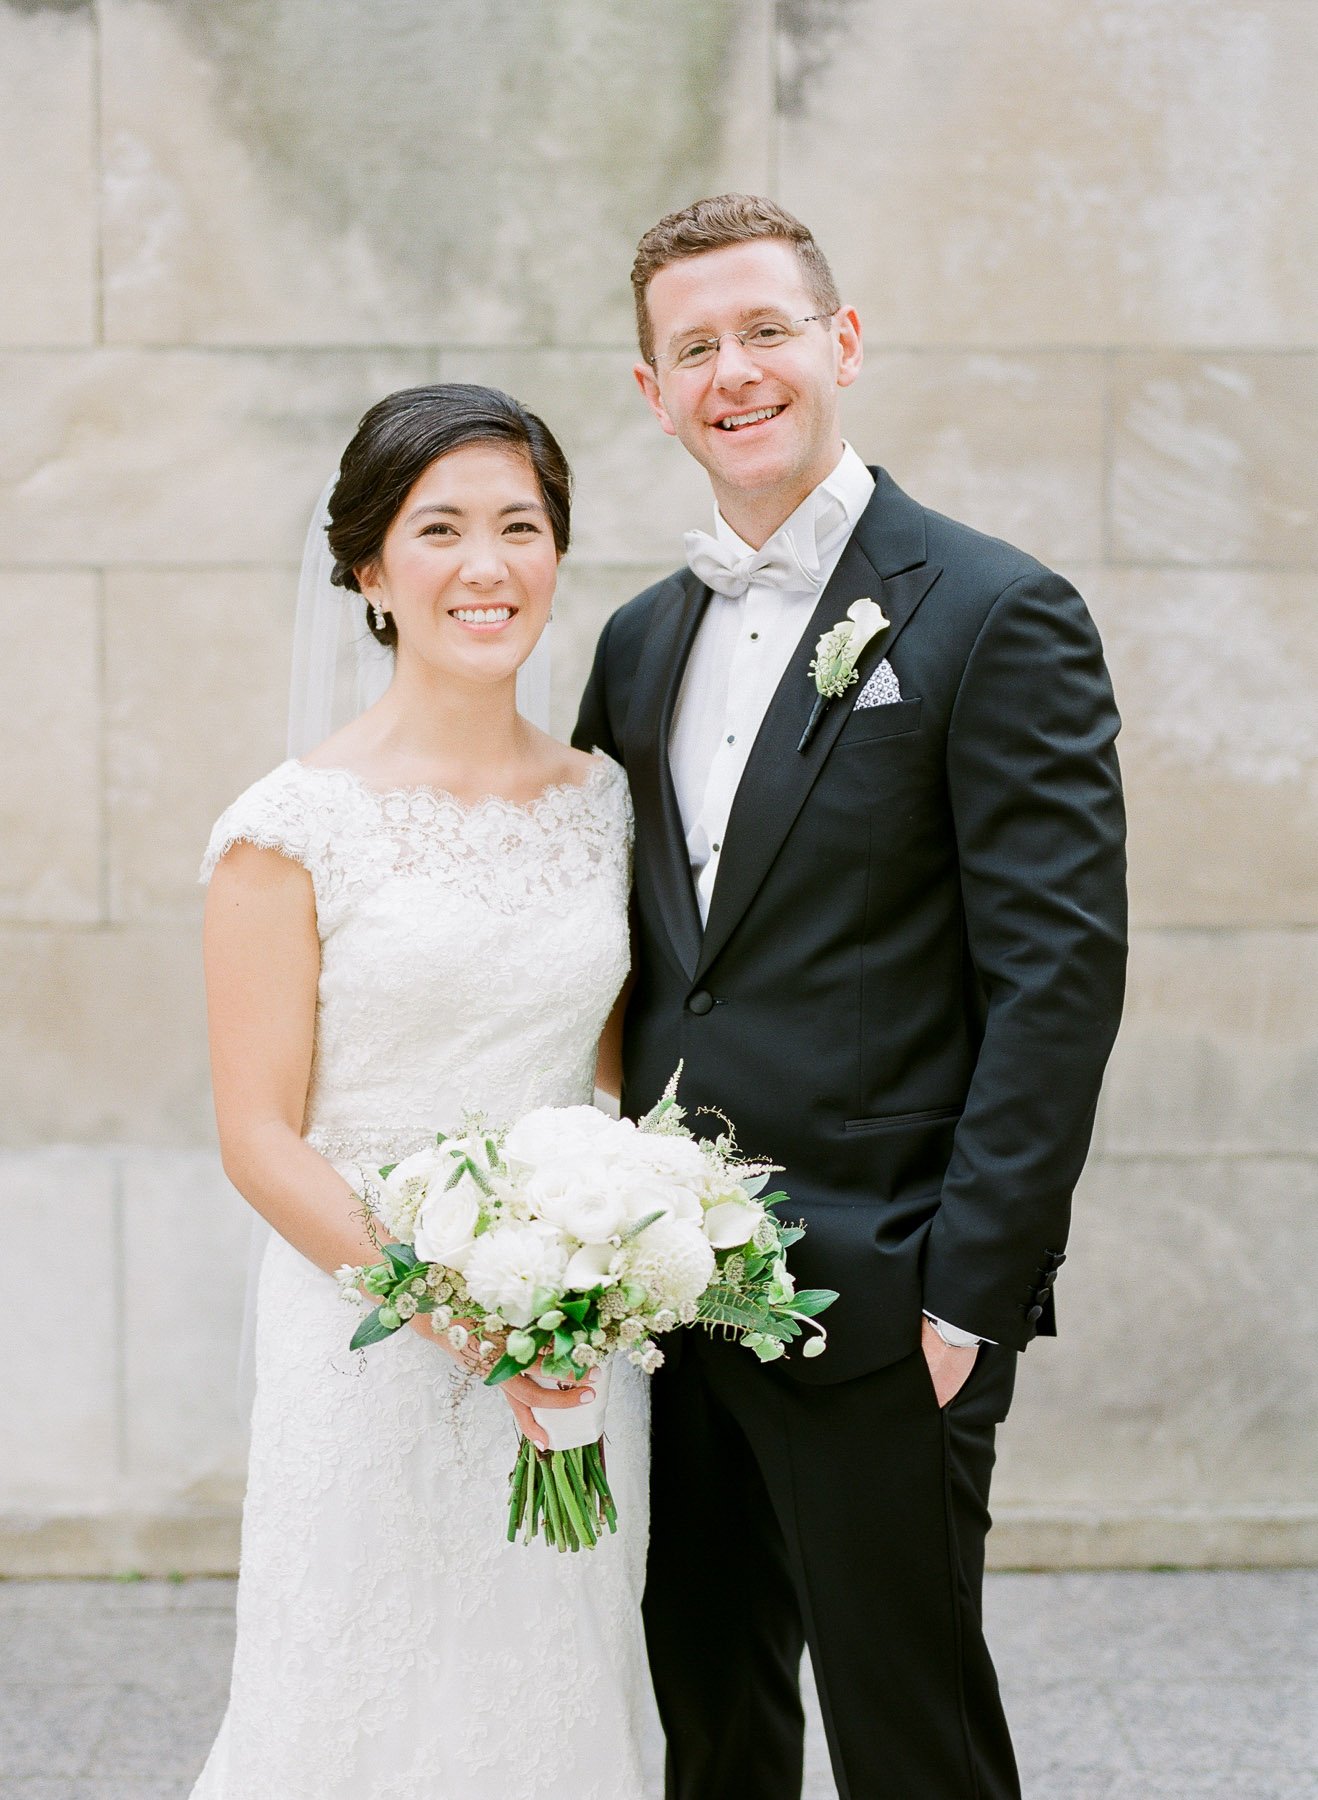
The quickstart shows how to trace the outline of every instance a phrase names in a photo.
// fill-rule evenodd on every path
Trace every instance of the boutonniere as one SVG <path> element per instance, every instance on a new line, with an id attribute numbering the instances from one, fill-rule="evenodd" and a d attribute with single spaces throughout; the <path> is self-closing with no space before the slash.
<path id="1" fill-rule="evenodd" d="M 817 695 L 810 717 L 798 745 L 798 752 L 805 753 L 831 701 L 842 696 L 858 678 L 856 665 L 862 652 L 869 642 L 890 623 L 878 604 L 867 597 L 856 600 L 848 609 L 848 616 L 819 637 L 809 672 L 814 679 Z"/>

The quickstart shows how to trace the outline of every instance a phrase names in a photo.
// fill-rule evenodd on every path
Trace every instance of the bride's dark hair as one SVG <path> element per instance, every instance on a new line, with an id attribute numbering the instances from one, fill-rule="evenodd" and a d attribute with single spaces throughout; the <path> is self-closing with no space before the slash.
<path id="1" fill-rule="evenodd" d="M 495 442 L 527 458 L 536 475 L 559 555 L 566 554 L 570 533 L 571 471 L 558 443 L 541 419 L 503 391 L 473 384 L 449 383 L 399 390 L 376 403 L 364 415 L 342 458 L 338 479 L 329 498 L 327 539 L 334 558 L 333 584 L 360 593 L 356 571 L 378 558 L 388 531 L 415 482 L 436 459 L 472 443 Z M 380 643 L 395 645 L 397 636 L 394 620 L 387 615 L 383 627 L 376 624 L 367 607 L 367 626 Z"/>

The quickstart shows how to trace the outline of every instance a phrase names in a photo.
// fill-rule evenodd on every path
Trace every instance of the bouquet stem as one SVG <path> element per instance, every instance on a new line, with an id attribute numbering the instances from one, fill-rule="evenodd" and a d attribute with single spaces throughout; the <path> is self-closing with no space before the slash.
<path id="1" fill-rule="evenodd" d="M 574 1449 L 542 1451 L 528 1439 L 523 1437 L 511 1476 L 507 1540 L 512 1543 L 522 1531 L 524 1543 L 539 1535 L 560 1553 L 594 1547 L 606 1530 L 616 1532 L 617 1513 L 605 1470 L 602 1440 Z"/>

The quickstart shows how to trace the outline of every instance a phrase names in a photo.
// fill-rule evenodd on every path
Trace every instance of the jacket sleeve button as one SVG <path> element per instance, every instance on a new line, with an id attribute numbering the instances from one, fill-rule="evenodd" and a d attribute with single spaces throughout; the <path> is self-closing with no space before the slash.
<path id="1" fill-rule="evenodd" d="M 1042 1316 L 1043 1308 L 1041 1304 L 1034 1304 L 1027 1312 L 1025 1316 L 1028 1322 L 1034 1323 Z"/>

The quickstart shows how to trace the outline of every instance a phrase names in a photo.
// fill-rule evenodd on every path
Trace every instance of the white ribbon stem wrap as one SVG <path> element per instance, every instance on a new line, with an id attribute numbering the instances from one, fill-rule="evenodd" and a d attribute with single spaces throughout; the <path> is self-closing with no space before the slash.
<path id="1" fill-rule="evenodd" d="M 607 1358 L 589 1373 L 589 1385 L 594 1388 L 596 1399 L 592 1405 L 569 1408 L 532 1408 L 533 1415 L 543 1430 L 550 1450 L 564 1450 L 582 1447 L 596 1442 L 604 1435 L 611 1357 Z M 556 1389 L 559 1385 L 558 1381 L 539 1372 L 530 1372 L 532 1380 L 545 1389 Z"/>

